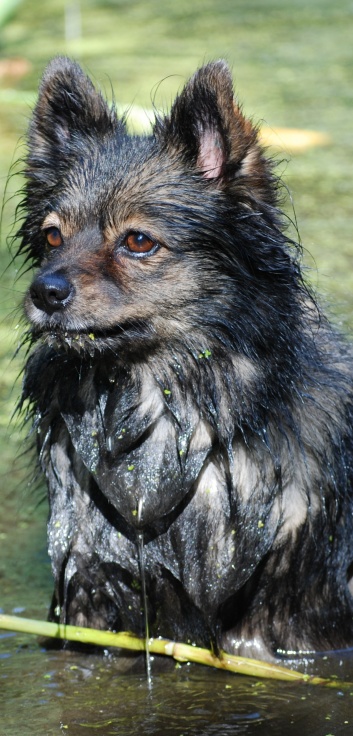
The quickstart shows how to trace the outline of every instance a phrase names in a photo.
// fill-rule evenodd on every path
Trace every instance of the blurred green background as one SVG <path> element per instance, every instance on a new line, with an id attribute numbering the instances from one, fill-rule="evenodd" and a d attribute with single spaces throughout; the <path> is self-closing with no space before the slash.
<path id="1" fill-rule="evenodd" d="M 353 117 L 353 4 L 351 0 L 290 0 L 164 0 L 89 0 L 85 2 L 57 0 L 0 0 L 0 187 L 4 193 L 1 239 L 0 410 L 0 458 L 2 513 L 0 520 L 0 540 L 6 553 L 2 561 L 6 595 L 6 558 L 10 555 L 13 567 L 19 558 L 18 579 L 22 575 L 28 559 L 27 576 L 34 575 L 34 589 L 41 587 L 28 553 L 29 538 L 38 533 L 44 546 L 43 513 L 38 514 L 36 505 L 38 497 L 29 492 L 27 458 L 22 457 L 14 463 L 14 457 L 21 455 L 23 442 L 18 424 L 9 422 L 19 389 L 15 382 L 22 360 L 12 358 L 21 328 L 17 328 L 26 278 L 16 279 L 16 264 L 12 263 L 8 245 L 21 177 L 8 177 L 11 164 L 24 156 L 24 136 L 42 70 L 50 57 L 58 53 L 76 57 L 99 86 L 110 96 L 112 87 L 119 104 L 133 104 L 132 119 L 138 127 L 141 121 L 140 108 L 151 108 L 153 99 L 158 108 L 167 109 L 186 78 L 204 61 L 224 56 L 233 68 L 236 90 L 246 113 L 271 130 L 291 128 L 325 134 L 321 142 L 304 135 L 303 141 L 282 130 L 277 138 L 283 149 L 275 145 L 271 152 L 278 160 L 279 170 L 288 191 L 286 210 L 293 221 L 296 216 L 309 270 L 308 276 L 324 295 L 336 320 L 348 330 L 352 327 L 353 281 L 352 209 L 353 157 L 352 123 Z M 19 596 L 12 577 L 8 590 L 15 603 Z"/>

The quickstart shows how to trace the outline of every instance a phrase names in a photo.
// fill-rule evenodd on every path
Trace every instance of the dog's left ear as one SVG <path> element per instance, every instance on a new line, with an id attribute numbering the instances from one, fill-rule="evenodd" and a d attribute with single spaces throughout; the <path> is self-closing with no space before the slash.
<path id="1" fill-rule="evenodd" d="M 234 99 L 232 79 L 229 68 L 225 61 L 220 60 L 208 64 L 197 71 L 174 102 L 170 116 L 156 123 L 156 135 L 162 139 L 168 150 L 182 156 L 187 166 L 195 167 L 206 179 L 212 180 L 216 186 L 223 188 L 241 187 L 243 192 L 255 199 L 273 203 L 275 198 L 270 166 L 264 157 L 258 141 L 258 130 L 243 115 L 241 109 Z"/>

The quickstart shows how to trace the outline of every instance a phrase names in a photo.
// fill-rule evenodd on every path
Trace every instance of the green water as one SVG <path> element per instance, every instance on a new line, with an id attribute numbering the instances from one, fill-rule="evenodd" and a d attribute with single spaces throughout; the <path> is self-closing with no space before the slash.
<path id="1" fill-rule="evenodd" d="M 141 734 L 182 736 L 188 734 L 202 735 L 237 734 L 252 736 L 285 736 L 316 736 L 352 734 L 353 716 L 352 692 L 328 691 L 319 688 L 255 681 L 247 678 L 218 673 L 195 666 L 184 665 L 177 670 L 152 675 L 152 684 L 149 688 L 144 674 L 121 674 L 113 662 L 106 657 L 102 659 L 69 653 L 45 652 L 34 642 L 22 637 L 8 635 L 0 641 L 0 675 L 1 733 L 5 736 L 25 736 L 67 733 L 72 735 L 117 734 L 125 736 Z"/>
<path id="2" fill-rule="evenodd" d="M 145 674 L 122 674 L 116 664 L 106 656 L 102 658 L 73 653 L 57 652 L 48 653 L 26 637 L 7 635 L 0 640 L 0 668 L 1 735 L 8 736 L 67 733 L 73 735 L 116 734 L 127 736 L 141 734 L 182 736 L 187 734 L 200 735 L 240 734 L 251 736 L 285 736 L 317 736 L 351 734 L 353 727 L 353 692 L 292 685 L 259 681 L 186 665 L 170 671 L 153 675 L 154 662 L 152 662 L 152 685 L 148 687 Z M 342 673 L 352 668 L 346 660 L 343 664 L 337 657 L 328 664 Z"/>

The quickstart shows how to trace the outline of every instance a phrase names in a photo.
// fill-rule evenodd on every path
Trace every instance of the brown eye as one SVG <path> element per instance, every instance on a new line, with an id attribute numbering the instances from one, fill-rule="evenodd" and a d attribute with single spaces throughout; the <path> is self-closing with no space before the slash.
<path id="1" fill-rule="evenodd" d="M 132 253 L 139 254 L 143 254 L 151 252 L 157 245 L 154 241 L 144 234 L 139 232 L 130 232 L 125 238 L 124 242 L 124 246 Z"/>
<path id="2" fill-rule="evenodd" d="M 61 246 L 63 242 L 61 234 L 59 229 L 55 227 L 51 227 L 45 230 L 46 238 L 47 242 L 50 246 L 55 247 Z"/>

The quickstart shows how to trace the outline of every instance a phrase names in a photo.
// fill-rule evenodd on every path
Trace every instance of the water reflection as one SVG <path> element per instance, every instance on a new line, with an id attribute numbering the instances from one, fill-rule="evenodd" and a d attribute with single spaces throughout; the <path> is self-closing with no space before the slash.
<path id="1" fill-rule="evenodd" d="M 344 692 L 316 687 L 254 680 L 193 665 L 164 664 L 165 671 L 154 674 L 150 688 L 147 682 L 142 657 L 135 667 L 135 671 L 123 672 L 127 659 L 120 662 L 109 656 L 103 657 L 65 652 L 46 652 L 37 643 L 22 635 L 10 636 L 6 634 L 0 638 L 0 693 L 2 732 L 8 736 L 34 736 L 65 733 L 75 736 L 103 734 L 157 736 L 168 734 L 175 736 L 205 736 L 229 734 L 249 736 L 324 736 L 329 734 L 351 736 L 353 729 L 353 688 Z M 326 662 L 330 673 L 334 670 L 343 678 L 353 671 L 353 658 L 351 654 L 333 655 Z"/>

